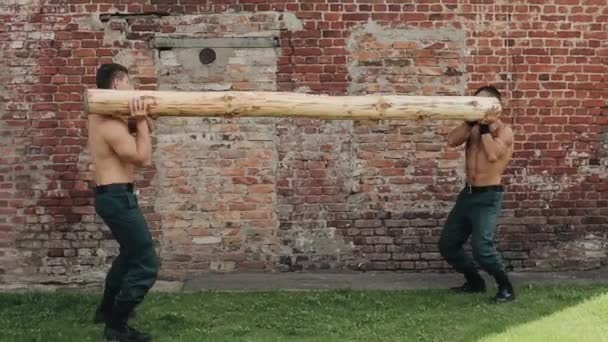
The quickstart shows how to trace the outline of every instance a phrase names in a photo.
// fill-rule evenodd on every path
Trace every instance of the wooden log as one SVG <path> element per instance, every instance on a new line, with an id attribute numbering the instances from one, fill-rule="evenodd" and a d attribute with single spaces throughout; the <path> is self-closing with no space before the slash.
<path id="1" fill-rule="evenodd" d="M 154 117 L 159 116 L 247 117 L 278 117 L 307 118 L 329 120 L 465 120 L 473 121 L 481 119 L 490 114 L 499 115 L 502 109 L 499 100 L 490 97 L 454 96 L 420 96 L 386 95 L 335 96 L 280 92 L 190 92 L 168 91 L 136 91 L 89 89 L 86 95 L 86 110 L 88 114 L 129 116 L 129 100 L 135 96 L 142 96 L 148 105 L 149 114 Z"/>

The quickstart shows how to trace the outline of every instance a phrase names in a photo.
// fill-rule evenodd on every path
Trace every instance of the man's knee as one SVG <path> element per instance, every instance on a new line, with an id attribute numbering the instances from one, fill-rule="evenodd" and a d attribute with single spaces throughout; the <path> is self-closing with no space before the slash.
<path id="1" fill-rule="evenodd" d="M 130 272 L 134 273 L 137 278 L 146 283 L 153 283 L 158 275 L 158 261 L 155 249 L 152 241 L 141 241 L 138 245 L 131 248 L 129 256 L 130 268 Z"/>
<path id="2" fill-rule="evenodd" d="M 473 242 L 472 246 L 473 258 L 481 267 L 487 271 L 491 271 L 497 267 L 499 262 L 498 259 L 499 257 L 496 249 L 493 243 L 485 241 L 486 242 Z"/>
<path id="3" fill-rule="evenodd" d="M 144 270 L 143 274 L 145 278 L 150 280 L 153 284 L 158 276 L 158 260 L 155 249 L 152 244 L 144 251 L 144 255 L 142 258 L 142 262 Z"/>
<path id="4" fill-rule="evenodd" d="M 442 257 L 447 258 L 449 254 L 449 249 L 447 245 L 444 242 L 440 241 L 438 245 L 440 253 Z"/>
<path id="5" fill-rule="evenodd" d="M 459 251 L 460 248 L 454 243 L 450 241 L 444 236 L 442 236 L 438 244 L 441 256 L 447 259 L 453 258 L 455 254 Z"/>
<path id="6" fill-rule="evenodd" d="M 149 275 L 152 280 L 152 283 L 156 282 L 158 276 L 159 271 L 158 262 L 155 254 L 153 261 L 152 263 L 151 261 L 151 270 L 150 275 Z"/>

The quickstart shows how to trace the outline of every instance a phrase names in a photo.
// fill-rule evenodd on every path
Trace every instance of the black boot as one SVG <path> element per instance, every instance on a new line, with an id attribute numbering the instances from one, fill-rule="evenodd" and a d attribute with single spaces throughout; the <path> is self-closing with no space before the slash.
<path id="1" fill-rule="evenodd" d="M 102 300 L 100 304 L 95 311 L 94 320 L 93 320 L 95 324 L 106 323 L 109 319 L 112 313 L 112 309 L 114 304 L 114 299 L 117 293 L 116 291 L 111 291 L 107 287 L 105 288 Z M 135 316 L 135 311 L 133 310 L 129 315 L 129 319 L 134 318 Z"/>
<path id="2" fill-rule="evenodd" d="M 97 308 L 95 312 L 94 318 L 94 322 L 95 324 L 106 323 L 110 318 L 112 313 L 111 308 L 105 307 L 102 302 Z M 132 319 L 136 317 L 136 313 L 134 309 L 129 315 L 127 318 Z"/>
<path id="3" fill-rule="evenodd" d="M 109 317 L 111 313 L 112 308 L 114 304 L 114 299 L 117 293 L 114 289 L 110 289 L 107 285 L 104 289 L 103 296 L 101 302 L 97 308 L 95 312 L 94 319 L 94 323 L 97 324 L 101 323 L 105 323 Z"/>
<path id="4" fill-rule="evenodd" d="M 494 299 L 496 303 L 504 303 L 515 300 L 515 294 L 511 283 L 505 271 L 494 274 L 498 287 L 498 291 Z"/>
<path id="5" fill-rule="evenodd" d="M 451 290 L 456 292 L 473 293 L 480 293 L 486 291 L 486 287 L 485 282 L 482 278 L 477 271 L 472 271 L 464 273 L 466 281 L 462 286 L 456 287 L 451 288 Z"/>
<path id="6" fill-rule="evenodd" d="M 152 341 L 152 337 L 149 334 L 140 332 L 127 325 L 129 314 L 134 310 L 135 304 L 122 303 L 114 306 L 111 315 L 106 324 L 104 331 L 104 336 L 107 342 L 147 342 Z"/>

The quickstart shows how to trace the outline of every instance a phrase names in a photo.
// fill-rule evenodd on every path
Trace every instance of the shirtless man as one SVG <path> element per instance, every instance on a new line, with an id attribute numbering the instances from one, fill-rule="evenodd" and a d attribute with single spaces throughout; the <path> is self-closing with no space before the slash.
<path id="1" fill-rule="evenodd" d="M 134 168 L 151 165 L 151 127 L 143 100 L 134 97 L 130 104 L 131 115 L 128 121 L 119 117 L 107 117 L 95 115 L 88 115 L 89 145 L 94 164 L 96 186 L 95 191 L 95 210 L 107 225 L 120 247 L 119 252 L 106 276 L 103 298 L 96 312 L 95 323 L 105 322 L 104 335 L 107 341 L 151 341 L 151 336 L 137 331 L 127 325 L 127 320 L 155 282 L 158 270 L 156 254 L 150 232 L 133 191 Z M 104 64 L 97 71 L 97 87 L 103 89 L 112 89 L 127 90 L 133 89 L 126 68 L 118 64 Z"/>
<path id="2" fill-rule="evenodd" d="M 466 171 L 467 182 L 464 188 L 459 194 L 455 205 L 449 214 L 441 234 L 439 245 L 441 254 L 456 271 L 464 274 L 466 281 L 462 286 L 451 289 L 455 291 L 473 293 L 486 291 L 485 282 L 478 272 L 472 258 L 464 251 L 463 246 L 469 237 L 472 236 L 473 258 L 483 269 L 495 278 L 499 289 L 494 299 L 498 303 L 504 303 L 515 299 L 514 290 L 505 271 L 504 265 L 495 245 L 496 226 L 502 204 L 504 188 L 501 184 L 502 175 L 512 156 L 513 146 L 513 131 L 493 115 L 478 122 L 465 122 L 450 132 L 447 138 L 449 146 L 456 147 L 465 143 Z M 500 99 L 500 93 L 493 87 L 483 87 L 476 91 L 475 96 L 494 97 Z"/>

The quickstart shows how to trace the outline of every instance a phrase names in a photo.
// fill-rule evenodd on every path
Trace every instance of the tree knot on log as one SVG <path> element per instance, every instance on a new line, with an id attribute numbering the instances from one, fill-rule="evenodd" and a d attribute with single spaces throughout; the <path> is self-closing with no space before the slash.
<path id="1" fill-rule="evenodd" d="M 226 95 L 222 96 L 222 101 L 225 102 L 226 106 L 225 114 L 227 118 L 233 118 L 238 115 L 237 110 L 233 110 L 232 107 L 232 102 L 235 98 L 234 96 L 230 95 Z"/>
<path id="2" fill-rule="evenodd" d="M 380 117 L 383 117 L 387 109 L 392 107 L 392 104 L 391 104 L 383 99 L 384 98 L 380 98 L 374 107 L 378 112 Z"/>
<path id="3" fill-rule="evenodd" d="M 224 101 L 226 103 L 227 107 L 231 107 L 231 103 L 235 98 L 234 96 L 230 95 L 225 95 L 223 96 L 222 97 L 222 101 Z"/>

